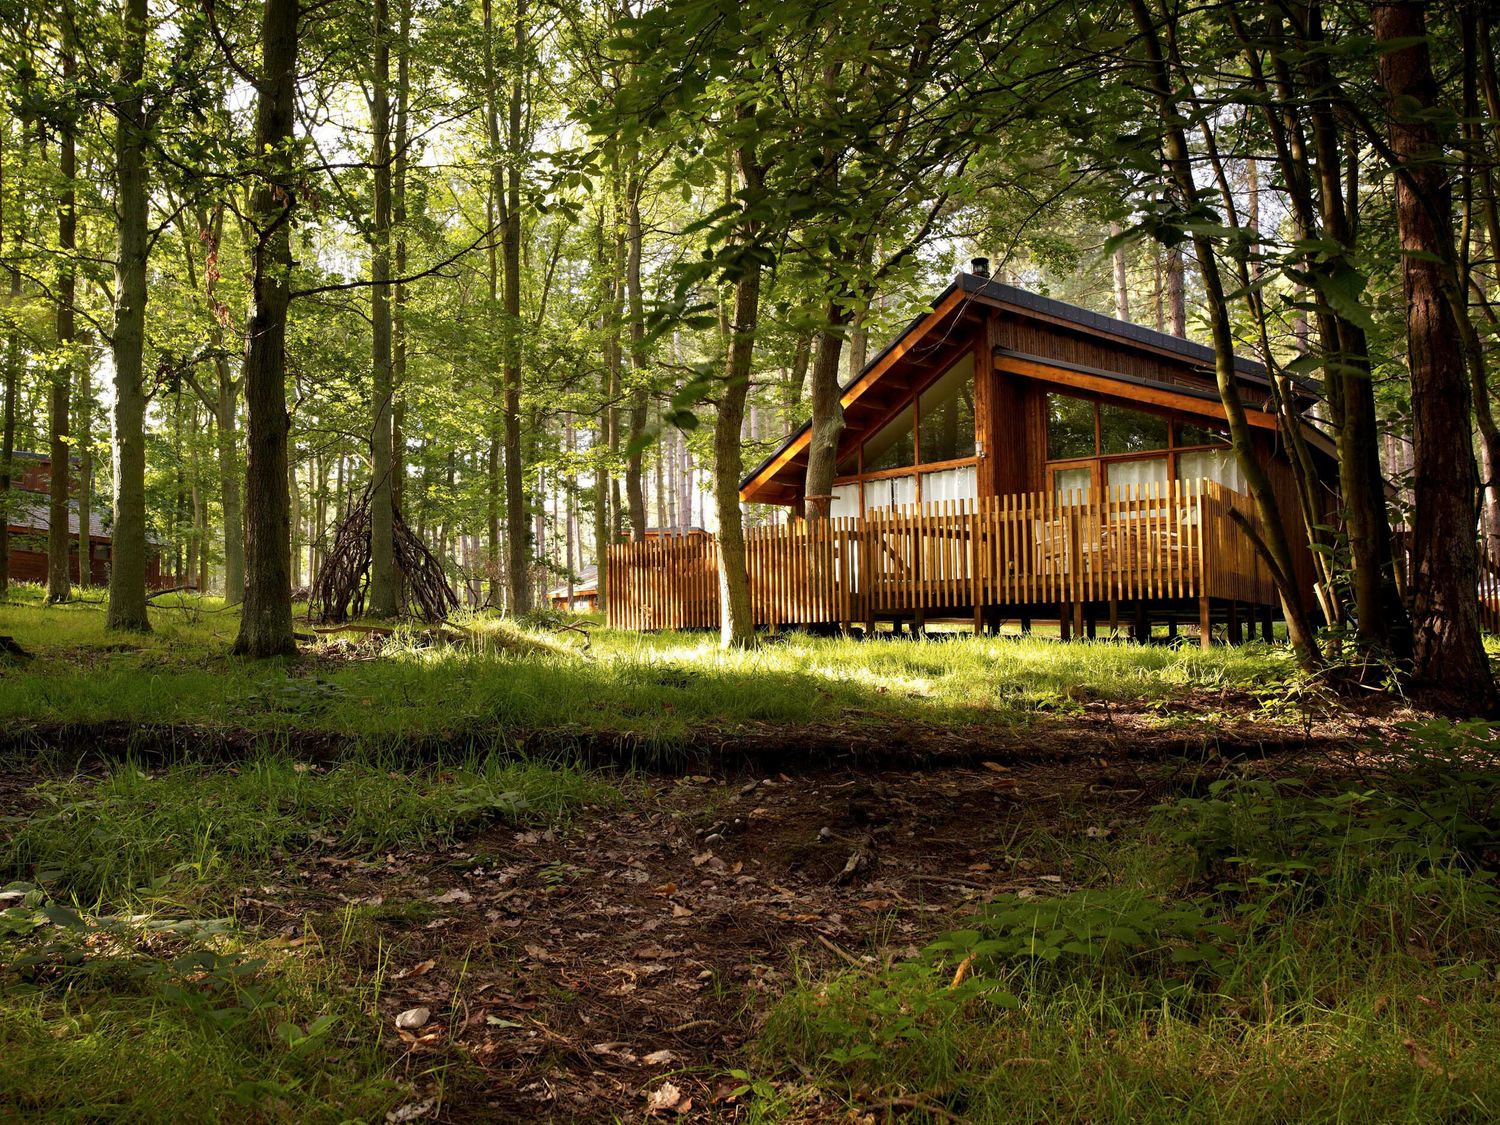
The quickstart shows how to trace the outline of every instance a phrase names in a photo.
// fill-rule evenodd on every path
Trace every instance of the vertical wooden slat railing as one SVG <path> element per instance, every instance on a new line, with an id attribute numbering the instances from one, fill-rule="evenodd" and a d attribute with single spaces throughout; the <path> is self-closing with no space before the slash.
<path id="1" fill-rule="evenodd" d="M 1251 500 L 1211 481 L 1168 482 L 1110 488 L 1098 495 L 1031 493 L 876 510 L 865 515 L 746 529 L 745 541 L 753 620 L 764 626 L 845 625 L 878 617 L 975 613 L 985 606 L 1059 609 L 1117 601 L 1214 598 L 1269 605 L 1274 595 L 1268 576 L 1232 511 L 1255 523 Z M 605 595 L 609 625 L 634 630 L 718 628 L 718 549 L 712 537 L 669 536 L 609 547 Z M 1487 571 L 1481 596 L 1491 615 L 1500 617 L 1500 572 Z"/>

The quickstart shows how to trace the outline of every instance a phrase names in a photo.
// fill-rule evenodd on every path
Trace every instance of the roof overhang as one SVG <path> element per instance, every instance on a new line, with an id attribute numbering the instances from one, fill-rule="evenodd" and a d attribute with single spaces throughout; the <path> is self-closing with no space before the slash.
<path id="1" fill-rule="evenodd" d="M 1136 354 L 1149 353 L 1210 379 L 1214 378 L 1215 351 L 1205 345 L 1116 319 L 977 275 L 961 274 L 934 300 L 930 311 L 915 318 L 842 389 L 840 400 L 846 413 L 862 407 L 868 420 L 881 418 L 881 383 L 895 368 L 923 361 L 923 376 L 931 370 L 924 365 L 957 357 L 952 331 L 965 317 L 997 310 L 1108 340 Z M 995 350 L 998 369 L 1052 383 L 1072 380 L 1071 385 L 1097 393 L 1112 394 L 1223 420 L 1223 408 L 1216 391 L 1082 367 L 1056 360 Z M 739 483 L 742 502 L 788 503 L 796 498 L 797 486 L 777 480 L 805 462 L 812 437 L 810 418 Z M 1240 356 L 1235 357 L 1235 377 L 1249 392 L 1270 391 L 1270 380 L 1263 366 Z M 1246 416 L 1254 427 L 1276 429 L 1275 412 L 1247 405 Z M 1312 400 L 1317 389 L 1300 380 L 1292 388 L 1301 400 Z M 900 393 L 906 394 L 916 380 L 907 380 Z"/>

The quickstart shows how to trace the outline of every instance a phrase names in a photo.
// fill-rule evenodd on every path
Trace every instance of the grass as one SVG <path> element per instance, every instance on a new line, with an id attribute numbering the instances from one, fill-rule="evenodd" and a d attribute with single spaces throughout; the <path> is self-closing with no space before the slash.
<path id="1" fill-rule="evenodd" d="M 543 731 L 552 740 L 623 734 L 645 750 L 669 751 L 701 731 L 834 724 L 881 729 L 890 719 L 938 724 L 1021 724 L 1092 698 L 1135 703 L 1171 699 L 1194 689 L 1248 688 L 1292 674 L 1283 649 L 1259 645 L 1214 649 L 1093 643 L 1062 645 L 1045 638 L 978 638 L 957 634 L 924 643 L 783 635 L 751 652 L 722 652 L 706 634 L 637 634 L 594 628 L 589 653 L 579 654 L 577 637 L 481 619 L 474 626 L 493 642 L 477 648 L 426 649 L 398 644 L 369 659 L 247 662 L 227 656 L 236 620 L 212 599 L 192 599 L 153 610 L 153 635 L 123 638 L 105 633 L 101 605 L 44 606 L 35 588 L 25 588 L 0 610 L 0 633 L 12 634 L 36 659 L 0 670 L 0 723 L 176 723 L 273 734 L 292 730 L 337 735 L 365 748 L 395 748 L 414 738 L 455 738 L 478 750 Z"/>
<path id="2" fill-rule="evenodd" d="M 489 759 L 405 773 L 379 761 L 350 760 L 326 769 L 275 756 L 261 756 L 233 768 L 180 765 L 152 773 L 131 762 L 111 767 L 100 780 L 47 781 L 32 790 L 41 806 L 27 814 L 0 819 L 0 876 L 35 881 L 53 894 L 91 904 L 116 903 L 138 893 L 202 896 L 244 872 L 267 868 L 304 849 L 359 855 L 445 843 L 470 834 L 494 819 L 555 821 L 583 804 L 607 804 L 615 791 L 594 773 L 563 765 Z"/>
<path id="3" fill-rule="evenodd" d="M 375 1007 L 383 983 L 386 950 L 361 929 L 354 905 L 328 925 L 306 918 L 300 940 L 268 939 L 227 917 L 236 886 L 306 864 L 312 857 L 416 850 L 470 837 L 492 821 L 557 824 L 583 807 L 613 804 L 619 792 L 596 773 L 556 764 L 485 758 L 407 771 L 381 756 L 347 759 L 325 768 L 265 754 L 231 767 L 179 764 L 152 772 L 126 761 L 98 776 L 44 781 L 26 794 L 28 810 L 0 821 L 0 1115 L 29 1120 L 155 1122 L 230 1120 L 277 1123 L 376 1120 L 414 1094 L 408 1077 L 387 1074 L 394 1032 L 384 1027 Z"/>
<path id="4" fill-rule="evenodd" d="M 981 909 L 916 959 L 805 983 L 772 1010 L 756 1048 L 758 1067 L 744 1077 L 757 1121 L 796 1121 L 813 1104 L 910 1111 L 914 1120 L 1157 1122 L 1481 1121 L 1500 1116 L 1500 899 L 1494 873 L 1498 779 L 1490 769 L 1432 769 L 1430 759 L 1383 790 L 1336 791 L 1255 781 L 1225 782 L 1206 797 L 1172 802 L 1120 844 L 1093 883 L 1061 894 L 1008 895 Z M 1469 731 L 1470 740 L 1438 734 L 1444 751 L 1495 753 L 1494 735 Z"/>

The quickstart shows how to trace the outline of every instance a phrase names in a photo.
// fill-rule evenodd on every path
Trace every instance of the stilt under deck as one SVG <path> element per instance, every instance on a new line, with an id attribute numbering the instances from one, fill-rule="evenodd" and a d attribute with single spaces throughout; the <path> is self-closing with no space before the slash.
<path id="1" fill-rule="evenodd" d="M 1192 481 L 1112 490 L 1098 497 L 1034 493 L 923 505 L 746 531 L 745 539 L 753 618 L 759 627 L 875 628 L 878 621 L 922 627 L 933 620 L 970 622 L 976 632 L 997 630 L 1003 622 L 1057 621 L 1061 637 L 1149 635 L 1151 624 L 1190 625 L 1206 647 L 1218 622 L 1231 642 L 1258 628 L 1268 633 L 1276 596 L 1270 577 L 1232 513 L 1256 522 L 1249 499 L 1213 481 Z M 713 539 L 663 537 L 652 541 L 613 545 L 607 563 L 606 612 L 610 626 L 641 631 L 719 628 L 719 546 Z"/>

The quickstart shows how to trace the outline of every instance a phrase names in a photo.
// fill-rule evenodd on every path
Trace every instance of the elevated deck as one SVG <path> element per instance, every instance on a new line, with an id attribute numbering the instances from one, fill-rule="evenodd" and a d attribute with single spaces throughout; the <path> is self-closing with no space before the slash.
<path id="1" fill-rule="evenodd" d="M 1254 506 L 1248 498 L 1213 481 L 1190 481 L 1110 490 L 1096 497 L 1035 493 L 921 505 L 746 531 L 746 559 L 755 624 L 771 628 L 875 626 L 876 621 L 972 620 L 975 630 L 997 628 L 1002 620 L 1056 619 L 1064 636 L 1093 630 L 1102 619 L 1117 629 L 1123 617 L 1138 629 L 1152 618 L 1195 622 L 1207 645 L 1213 619 L 1225 620 L 1236 635 L 1243 612 L 1268 622 L 1276 597 L 1272 581 L 1233 513 L 1255 524 Z M 665 538 L 610 547 L 605 606 L 610 626 L 639 631 L 719 628 L 718 545 L 712 538 Z"/>

